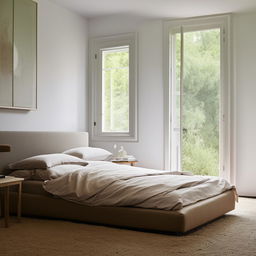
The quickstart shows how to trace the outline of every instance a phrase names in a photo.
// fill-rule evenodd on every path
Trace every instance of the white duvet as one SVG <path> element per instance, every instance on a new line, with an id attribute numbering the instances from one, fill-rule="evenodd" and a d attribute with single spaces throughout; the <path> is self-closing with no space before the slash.
<path id="1" fill-rule="evenodd" d="M 170 172 L 122 165 L 115 164 L 110 162 L 96 161 L 90 161 L 86 167 L 74 169 L 64 175 L 57 178 L 45 181 L 43 186 L 46 191 L 61 198 L 78 203 L 91 206 L 128 206 L 169 210 L 177 210 L 188 205 L 217 195 L 233 188 L 226 180 L 218 177 L 200 176 L 174 175 Z"/>

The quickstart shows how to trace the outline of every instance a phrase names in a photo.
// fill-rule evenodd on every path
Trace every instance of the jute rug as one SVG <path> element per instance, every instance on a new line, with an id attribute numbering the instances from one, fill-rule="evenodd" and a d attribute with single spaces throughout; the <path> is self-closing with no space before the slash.
<path id="1" fill-rule="evenodd" d="M 256 199 L 241 198 L 236 210 L 223 217 L 192 232 L 184 236 L 179 236 L 149 233 L 122 229 L 76 223 L 67 221 L 27 218 L 23 218 L 21 223 L 17 224 L 15 218 L 11 219 L 10 227 L 7 229 L 0 227 L 0 255 L 9 256 L 39 256 L 43 255 L 52 256 L 60 255 L 75 256 L 85 255 L 94 256 L 100 255 L 131 256 L 141 255 L 150 256 L 171 256 L 175 255 L 202 256 L 232 256 L 236 255 L 243 256 L 256 256 Z"/>

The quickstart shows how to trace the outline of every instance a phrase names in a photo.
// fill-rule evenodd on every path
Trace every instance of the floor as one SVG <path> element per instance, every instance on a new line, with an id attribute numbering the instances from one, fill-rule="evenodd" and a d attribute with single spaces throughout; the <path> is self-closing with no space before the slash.
<path id="1" fill-rule="evenodd" d="M 240 198 L 236 210 L 223 217 L 216 221 L 204 226 L 199 229 L 184 236 L 179 236 L 149 233 L 91 225 L 66 221 L 60 221 L 43 219 L 23 218 L 21 223 L 16 223 L 15 217 L 11 219 L 11 226 L 7 229 L 0 227 L 0 255 L 9 256 L 39 256 L 43 255 L 52 256 L 60 255 L 75 256 L 85 255 L 94 256 L 110 256 L 114 255 L 123 256 L 135 256 L 139 255 L 152 256 L 171 256 L 175 255 L 190 256 L 233 256 L 237 255 L 242 256 L 256 256 L 256 199 Z"/>

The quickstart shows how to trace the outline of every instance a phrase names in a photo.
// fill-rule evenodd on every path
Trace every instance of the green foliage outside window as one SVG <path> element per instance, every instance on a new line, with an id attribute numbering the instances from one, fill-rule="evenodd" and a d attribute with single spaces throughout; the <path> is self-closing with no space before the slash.
<path id="1" fill-rule="evenodd" d="M 184 68 L 183 125 L 182 158 L 182 170 L 191 170 L 194 174 L 218 176 L 219 172 L 219 126 L 220 82 L 220 29 L 209 30 L 184 33 Z"/>
<path id="2" fill-rule="evenodd" d="M 103 114 L 103 132 L 129 132 L 129 51 L 128 47 L 123 49 L 103 52 L 103 104 L 102 108 Z"/>

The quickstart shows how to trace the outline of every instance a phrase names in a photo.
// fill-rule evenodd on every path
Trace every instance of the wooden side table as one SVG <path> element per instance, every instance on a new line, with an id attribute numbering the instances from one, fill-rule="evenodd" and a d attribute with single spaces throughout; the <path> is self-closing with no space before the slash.
<path id="1" fill-rule="evenodd" d="M 113 163 L 122 164 L 129 164 L 131 166 L 135 166 L 135 165 L 138 161 L 137 160 L 129 161 L 124 161 L 112 160 Z"/>
<path id="2" fill-rule="evenodd" d="M 4 188 L 4 211 L 5 227 L 7 228 L 9 225 L 9 190 L 10 186 L 18 185 L 19 186 L 18 191 L 17 211 L 17 217 L 19 222 L 20 222 L 21 214 L 21 202 L 22 184 L 23 178 L 17 178 L 9 176 L 4 177 L 6 178 L 1 178 L 0 181 L 0 188 Z"/>

